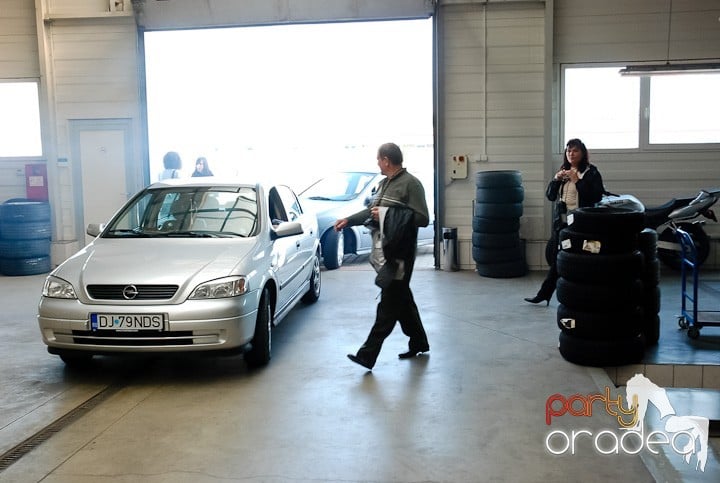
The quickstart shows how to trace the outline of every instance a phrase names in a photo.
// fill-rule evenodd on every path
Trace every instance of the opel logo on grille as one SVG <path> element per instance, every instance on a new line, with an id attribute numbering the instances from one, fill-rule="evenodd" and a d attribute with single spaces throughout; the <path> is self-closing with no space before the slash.
<path id="1" fill-rule="evenodd" d="M 137 287 L 133 285 L 128 285 L 123 288 L 122 293 L 123 297 L 128 300 L 131 300 L 136 298 L 139 292 L 138 291 Z"/>

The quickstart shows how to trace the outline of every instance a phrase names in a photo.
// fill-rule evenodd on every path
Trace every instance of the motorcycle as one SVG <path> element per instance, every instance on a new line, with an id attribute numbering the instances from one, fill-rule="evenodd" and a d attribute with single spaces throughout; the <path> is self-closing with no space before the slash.
<path id="1" fill-rule="evenodd" d="M 708 257 L 710 250 L 710 239 L 703 227 L 706 220 L 701 217 L 718 222 L 717 218 L 711 207 L 720 199 L 720 187 L 711 189 L 701 189 L 697 196 L 686 198 L 674 198 L 659 206 L 646 208 L 638 199 L 631 195 L 617 195 L 609 193 L 597 205 L 644 211 L 646 228 L 652 228 L 658 232 L 657 253 L 658 259 L 671 268 L 679 269 L 682 263 L 681 248 L 676 232 L 679 227 L 691 236 L 696 247 L 697 253 L 697 266 L 701 265 Z"/>

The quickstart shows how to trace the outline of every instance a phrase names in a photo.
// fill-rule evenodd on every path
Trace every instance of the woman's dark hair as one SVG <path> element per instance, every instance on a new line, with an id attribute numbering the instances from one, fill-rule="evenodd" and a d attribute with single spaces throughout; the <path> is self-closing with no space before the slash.
<path id="1" fill-rule="evenodd" d="M 403 157 L 402 152 L 399 146 L 393 143 L 385 143 L 379 147 L 378 151 L 378 155 L 380 158 L 387 157 L 391 163 L 396 166 L 402 165 L 403 161 Z"/>
<path id="2" fill-rule="evenodd" d="M 582 154 L 582 157 L 578 166 L 578 170 L 581 172 L 584 172 L 590 164 L 588 151 L 584 143 L 580 139 L 574 138 L 568 141 L 566 145 L 565 151 L 563 152 L 562 165 L 562 169 L 570 169 L 571 166 L 566 156 L 566 152 L 568 148 L 579 148 Z"/>
<path id="3" fill-rule="evenodd" d="M 207 160 L 205 157 L 198 157 L 196 161 L 196 169 L 192 175 L 193 177 L 202 176 L 213 176 L 212 172 L 209 168 Z M 201 162 L 203 167 L 199 173 L 197 170 L 197 164 L 200 164 Z"/>
<path id="4" fill-rule="evenodd" d="M 163 158 L 163 162 L 165 169 L 181 169 L 181 159 L 178 153 L 173 151 L 170 151 L 165 154 Z"/>

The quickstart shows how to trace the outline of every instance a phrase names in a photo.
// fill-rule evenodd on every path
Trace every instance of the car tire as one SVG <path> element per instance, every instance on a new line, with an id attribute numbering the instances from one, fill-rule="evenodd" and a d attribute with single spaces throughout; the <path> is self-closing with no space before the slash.
<path id="1" fill-rule="evenodd" d="M 319 253 L 314 257 L 312 271 L 310 278 L 309 289 L 303 296 L 301 300 L 307 304 L 315 303 L 319 298 L 321 290 L 320 256 Z"/>
<path id="2" fill-rule="evenodd" d="M 344 256 L 344 231 L 336 231 L 331 227 L 322 238 L 323 263 L 326 269 L 331 270 L 337 269 L 342 265 Z"/>
<path id="3" fill-rule="evenodd" d="M 259 367 L 267 365 L 271 358 L 272 309 L 268 289 L 264 287 L 258 307 L 255 331 L 251 344 L 252 346 L 250 350 L 244 354 L 244 359 L 248 366 L 253 367 Z"/>

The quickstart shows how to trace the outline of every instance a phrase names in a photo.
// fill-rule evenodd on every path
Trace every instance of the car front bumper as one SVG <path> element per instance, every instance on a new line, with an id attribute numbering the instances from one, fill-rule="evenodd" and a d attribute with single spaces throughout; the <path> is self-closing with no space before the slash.
<path id="1" fill-rule="evenodd" d="M 160 353 L 237 350 L 248 344 L 253 338 L 256 322 L 257 310 L 255 294 L 246 294 L 240 297 L 208 300 L 189 300 L 177 305 L 135 305 L 85 304 L 75 300 L 42 298 L 38 309 L 38 322 L 43 341 L 52 353 L 67 351 L 80 351 L 98 354 L 127 353 Z M 140 315 L 161 314 L 164 321 L 162 330 L 95 330 L 91 328 L 90 317 L 92 313 L 107 314 L 129 314 Z"/>

